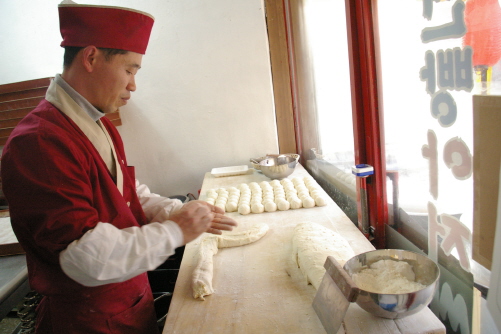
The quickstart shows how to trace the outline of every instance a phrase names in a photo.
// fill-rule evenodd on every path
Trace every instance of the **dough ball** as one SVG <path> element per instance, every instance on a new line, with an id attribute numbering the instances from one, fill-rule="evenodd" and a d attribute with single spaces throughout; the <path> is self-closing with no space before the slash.
<path id="1" fill-rule="evenodd" d="M 270 201 L 274 202 L 274 199 L 275 197 L 272 193 L 271 195 L 267 195 L 263 196 L 263 202 L 267 202 Z"/>
<path id="2" fill-rule="evenodd" d="M 232 212 L 236 211 L 238 206 L 237 203 L 237 202 L 230 201 L 226 203 L 225 208 L 226 212 Z"/>
<path id="3" fill-rule="evenodd" d="M 228 193 L 227 191 L 223 189 L 223 191 L 220 191 L 218 192 L 219 196 L 217 197 L 228 197 Z"/>
<path id="4" fill-rule="evenodd" d="M 268 212 L 275 212 L 277 209 L 277 204 L 273 202 L 265 202 L 264 207 L 265 211 Z"/>
<path id="5" fill-rule="evenodd" d="M 239 201 L 242 202 L 249 202 L 251 198 L 251 196 L 249 195 L 243 195 L 245 196 L 240 196 Z"/>
<path id="6" fill-rule="evenodd" d="M 225 204 L 217 204 L 216 202 L 215 206 L 220 208 L 225 212 L 226 212 L 225 208 Z"/>
<path id="7" fill-rule="evenodd" d="M 275 203 L 279 204 L 277 203 L 281 200 L 287 201 L 285 197 L 286 196 L 281 195 L 283 196 L 275 196 L 275 200 L 274 198 Z"/>
<path id="8" fill-rule="evenodd" d="M 213 198 L 209 198 L 205 201 L 208 203 L 212 205 L 214 205 L 215 202 Z"/>
<path id="9" fill-rule="evenodd" d="M 229 194 L 229 196 L 235 195 L 239 196 L 241 192 L 241 191 L 235 188 L 235 189 L 234 191 L 230 191 Z"/>
<path id="10" fill-rule="evenodd" d="M 287 200 L 283 199 L 280 199 L 276 202 L 278 210 L 282 211 L 289 210 L 290 206 L 290 204 Z"/>
<path id="11" fill-rule="evenodd" d="M 298 209 L 302 207 L 302 202 L 299 198 L 295 197 L 297 198 L 293 198 L 289 201 L 290 203 L 290 208 L 293 209 Z"/>
<path id="12" fill-rule="evenodd" d="M 270 183 L 266 181 L 263 181 L 259 183 L 260 187 L 262 188 L 266 188 L 271 187 L 271 184 Z"/>
<path id="13" fill-rule="evenodd" d="M 325 206 L 327 203 L 327 201 L 325 197 L 323 196 L 319 196 L 315 198 L 315 202 L 317 206 Z"/>
<path id="14" fill-rule="evenodd" d="M 279 186 L 281 185 L 279 180 L 275 180 L 277 179 L 273 180 L 270 182 L 271 187 L 272 186 L 275 187 L 275 186 Z"/>
<path id="15" fill-rule="evenodd" d="M 263 202 L 262 198 L 252 198 L 251 201 L 251 206 L 254 204 L 260 203 L 264 203 Z"/>
<path id="16" fill-rule="evenodd" d="M 306 190 L 301 190 L 303 191 L 299 191 L 297 195 L 299 198 L 310 197 L 310 193 Z"/>
<path id="17" fill-rule="evenodd" d="M 238 213 L 244 215 L 245 215 L 249 214 L 251 210 L 250 211 L 250 206 L 247 204 L 242 204 L 238 206 Z"/>
<path id="18" fill-rule="evenodd" d="M 244 183 L 243 183 L 239 185 L 238 188 L 239 190 L 240 188 L 240 191 L 248 190 L 250 189 L 248 185 Z"/>
<path id="19" fill-rule="evenodd" d="M 316 197 L 321 196 L 321 193 L 319 189 L 315 189 L 310 191 L 310 195 L 315 198 Z"/>
<path id="20" fill-rule="evenodd" d="M 264 205 L 261 203 L 251 203 L 251 211 L 254 213 L 260 213 L 264 212 Z"/>
<path id="21" fill-rule="evenodd" d="M 292 184 L 292 181 L 289 179 L 285 178 L 283 179 L 279 182 L 283 185 L 288 184 Z"/>
<path id="22" fill-rule="evenodd" d="M 311 208 L 315 206 L 315 201 L 312 197 L 308 196 L 302 199 L 302 204 L 304 208 Z"/>
<path id="23" fill-rule="evenodd" d="M 299 192 L 300 191 L 308 191 L 307 187 L 303 185 L 299 185 L 294 188 Z"/>
<path id="24" fill-rule="evenodd" d="M 315 182 L 314 178 L 310 176 L 307 176 L 303 178 L 303 181 L 306 183 L 311 182 Z"/>
<path id="25" fill-rule="evenodd" d="M 252 193 L 262 193 L 262 191 L 263 191 L 261 187 L 257 186 L 256 187 L 252 187 L 250 188 Z"/>
<path id="26" fill-rule="evenodd" d="M 218 204 L 216 203 L 221 203 L 225 204 L 227 202 L 227 198 L 226 197 L 222 197 L 220 196 L 216 199 L 215 203 Z"/>
<path id="27" fill-rule="evenodd" d="M 241 204 L 245 204 L 249 206 L 250 208 L 250 200 L 241 200 L 238 202 L 238 206 L 243 205 Z"/>
<path id="28" fill-rule="evenodd" d="M 285 193 L 285 189 L 283 187 L 281 188 L 275 188 L 273 192 L 276 193 L 274 194 L 280 193 L 284 194 Z"/>
<path id="29" fill-rule="evenodd" d="M 239 195 L 243 196 L 246 195 L 251 196 L 251 192 L 250 189 L 247 189 L 240 192 L 242 193 Z"/>

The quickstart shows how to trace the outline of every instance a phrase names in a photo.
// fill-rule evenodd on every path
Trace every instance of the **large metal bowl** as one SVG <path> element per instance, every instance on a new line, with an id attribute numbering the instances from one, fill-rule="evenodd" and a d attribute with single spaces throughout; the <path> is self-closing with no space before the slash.
<path id="1" fill-rule="evenodd" d="M 268 156 L 264 156 L 257 158 L 251 158 L 250 161 L 253 168 L 260 172 L 261 171 L 261 167 L 259 163 L 264 160 L 270 155 L 266 155 Z M 279 154 L 281 155 L 288 156 L 294 159 L 299 160 L 300 156 L 299 154 L 291 153 L 286 153 L 284 154 Z M 277 155 L 271 155 L 271 158 L 272 157 Z"/>
<path id="2" fill-rule="evenodd" d="M 437 264 L 426 256 L 410 251 L 395 249 L 383 249 L 368 252 L 357 255 L 346 262 L 343 269 L 351 276 L 375 262 L 384 259 L 403 261 L 409 263 L 412 267 L 416 276 L 416 281 L 426 286 L 426 287 L 420 290 L 408 293 L 400 294 L 384 294 L 360 289 L 360 293 L 356 301 L 359 306 L 368 312 L 376 316 L 391 319 L 402 318 L 416 313 L 429 305 L 433 298 L 437 287 L 440 274 Z"/>
<path id="3" fill-rule="evenodd" d="M 276 156 L 266 156 L 266 158 L 259 162 L 260 169 L 263 174 L 268 177 L 272 179 L 281 179 L 285 178 L 293 173 L 298 162 L 298 157 L 294 157 L 283 155 L 278 155 Z"/>

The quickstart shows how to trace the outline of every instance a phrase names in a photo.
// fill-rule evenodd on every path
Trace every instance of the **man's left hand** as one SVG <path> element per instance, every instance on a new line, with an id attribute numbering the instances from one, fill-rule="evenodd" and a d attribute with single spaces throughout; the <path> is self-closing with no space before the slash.
<path id="1" fill-rule="evenodd" d="M 223 230 L 228 231 L 234 230 L 232 228 L 237 226 L 237 222 L 233 219 L 223 215 L 223 214 L 216 212 L 210 226 L 207 231 L 209 233 L 221 235 Z"/>

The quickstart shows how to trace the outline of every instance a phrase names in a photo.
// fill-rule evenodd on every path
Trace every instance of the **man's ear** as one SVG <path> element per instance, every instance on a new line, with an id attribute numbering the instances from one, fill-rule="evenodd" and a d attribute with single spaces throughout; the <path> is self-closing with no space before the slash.
<path id="1" fill-rule="evenodd" d="M 95 46 L 86 46 L 82 51 L 82 64 L 87 71 L 87 72 L 91 72 L 93 71 L 96 64 L 99 51 Z"/>

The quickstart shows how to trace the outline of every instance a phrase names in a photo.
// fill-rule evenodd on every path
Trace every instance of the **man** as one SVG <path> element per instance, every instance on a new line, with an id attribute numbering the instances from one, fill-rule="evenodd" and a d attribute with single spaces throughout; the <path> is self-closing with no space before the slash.
<path id="1" fill-rule="evenodd" d="M 26 252 L 30 286 L 44 296 L 37 310 L 37 333 L 158 333 L 151 294 L 146 273 L 163 263 L 176 249 L 206 232 L 220 234 L 222 230 L 231 230 L 237 222 L 224 216 L 222 210 L 202 201 L 192 201 L 185 204 L 152 194 L 135 180 L 134 171 L 127 163 L 122 142 L 118 132 L 104 114 L 114 112 L 128 101 L 135 88 L 135 76 L 141 65 L 154 19 L 145 13 L 123 8 L 61 4 L 59 10 L 62 46 L 66 48 L 63 73 L 52 81 L 42 102 L 17 125 L 4 148 L 2 159 L 2 176 L 4 192 L 8 201 L 13 229 Z"/>

